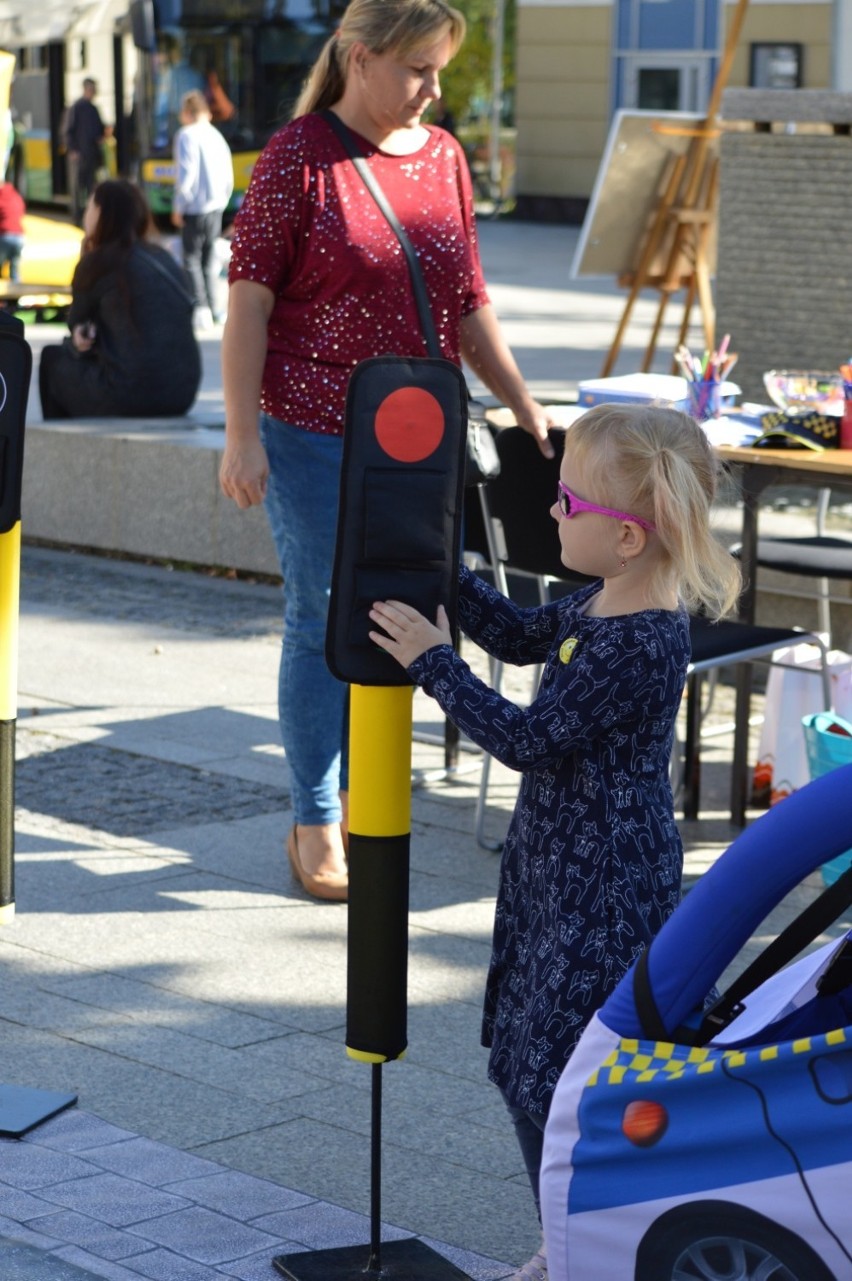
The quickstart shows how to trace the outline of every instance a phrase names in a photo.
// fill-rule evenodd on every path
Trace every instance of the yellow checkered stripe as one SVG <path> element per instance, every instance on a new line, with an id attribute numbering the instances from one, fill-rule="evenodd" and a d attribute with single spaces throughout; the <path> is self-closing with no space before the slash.
<path id="1" fill-rule="evenodd" d="M 760 1062 L 768 1062 L 793 1055 L 818 1053 L 837 1045 L 852 1044 L 852 1028 L 841 1028 L 819 1036 L 809 1037 L 774 1045 L 756 1046 L 747 1050 L 725 1049 L 718 1047 L 690 1047 L 664 1042 L 650 1042 L 624 1038 L 588 1079 L 587 1086 L 633 1084 L 653 1081 L 661 1076 L 672 1080 L 712 1073 L 723 1065 L 729 1068 L 752 1068 Z"/>

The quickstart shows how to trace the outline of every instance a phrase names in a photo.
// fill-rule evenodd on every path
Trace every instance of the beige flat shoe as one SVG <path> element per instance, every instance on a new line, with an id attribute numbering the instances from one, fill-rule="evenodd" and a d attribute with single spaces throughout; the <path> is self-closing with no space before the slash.
<path id="1" fill-rule="evenodd" d="M 297 828 L 295 824 L 287 837 L 287 852 L 293 876 L 308 894 L 318 899 L 337 902 L 345 902 L 348 898 L 348 873 L 328 872 L 309 873 L 302 866 L 298 848 Z"/>

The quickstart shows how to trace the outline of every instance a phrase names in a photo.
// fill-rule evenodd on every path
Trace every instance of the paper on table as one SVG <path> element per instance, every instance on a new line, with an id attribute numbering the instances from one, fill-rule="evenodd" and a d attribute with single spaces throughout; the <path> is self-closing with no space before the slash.
<path id="1" fill-rule="evenodd" d="M 729 446 L 750 445 L 762 435 L 762 428 L 758 426 L 751 426 L 734 417 L 723 417 L 707 419 L 701 424 L 710 442 L 715 446 Z"/>

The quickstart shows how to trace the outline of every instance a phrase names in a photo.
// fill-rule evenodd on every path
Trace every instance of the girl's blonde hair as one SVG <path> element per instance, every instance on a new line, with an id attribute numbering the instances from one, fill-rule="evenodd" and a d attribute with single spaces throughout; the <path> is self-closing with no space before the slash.
<path id="1" fill-rule="evenodd" d="M 588 498 L 649 519 L 655 524 L 661 554 L 655 577 L 660 586 L 675 579 L 680 596 L 690 611 L 700 607 L 715 619 L 729 612 L 737 601 L 741 586 L 740 566 L 714 536 L 710 524 L 711 507 L 714 500 L 719 466 L 705 433 L 692 417 L 675 409 L 652 405 L 628 405 L 604 404 L 589 410 L 568 429 L 564 450 L 571 459 L 590 463 L 595 479 L 595 492 Z"/>
<path id="2" fill-rule="evenodd" d="M 326 43 L 308 75 L 293 111 L 293 120 L 314 111 L 326 110 L 340 100 L 344 91 L 347 66 L 353 45 L 360 42 L 372 53 L 379 54 L 391 51 L 404 56 L 438 39 L 446 31 L 452 38 L 451 56 L 456 54 L 464 38 L 466 27 L 464 16 L 442 0 L 352 0 L 342 18 L 338 30 Z"/>

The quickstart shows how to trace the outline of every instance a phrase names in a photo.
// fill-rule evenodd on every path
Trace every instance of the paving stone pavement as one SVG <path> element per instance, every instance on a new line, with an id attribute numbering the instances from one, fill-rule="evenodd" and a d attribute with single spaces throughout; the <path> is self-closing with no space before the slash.
<path id="1" fill-rule="evenodd" d="M 368 1241 L 369 1072 L 344 1056 L 345 909 L 312 903 L 285 875 L 282 841 L 288 825 L 286 767 L 276 740 L 275 698 L 280 590 L 25 546 L 23 555 L 17 750 L 16 919 L 0 936 L 7 977 L 2 1018 L 6 1083 L 79 1092 L 80 1103 L 17 1140 L 1 1140 L 0 1181 L 4 1194 L 0 1232 L 14 1243 L 21 1277 L 39 1256 L 21 1256 L 23 1245 L 51 1252 L 48 1269 L 31 1275 L 64 1279 L 71 1263 L 104 1277 L 269 1277 L 275 1254 Z M 487 946 L 488 891 L 493 892 L 494 858 L 484 853 L 442 885 L 455 855 L 442 838 L 437 858 L 424 849 L 415 860 L 412 947 L 423 959 L 411 967 L 411 1050 L 407 1063 L 384 1068 L 388 1146 L 384 1187 L 388 1239 L 458 1222 L 499 1149 L 503 1168 L 493 1183 L 501 1215 L 522 1197 L 515 1157 L 483 1075 L 476 1048 L 479 991 Z M 472 1276 L 505 1276 L 508 1266 L 445 1231 L 446 1251 Z M 440 762 L 439 747 L 421 748 L 423 772 Z M 448 813 L 434 826 L 440 837 L 458 820 Z M 473 779 L 460 786 L 470 812 Z"/>
<path id="2" fill-rule="evenodd" d="M 287 874 L 282 844 L 290 823 L 287 767 L 277 736 L 275 697 L 282 595 L 274 583 L 237 581 L 25 545 L 22 561 L 17 752 L 16 917 L 0 930 L 2 1083 L 77 1093 L 80 1102 L 16 1140 L 0 1139 L 0 1277 L 5 1281 L 74 1281 L 78 1278 L 272 1281 L 277 1254 L 369 1242 L 370 1071 L 345 1056 L 346 911 L 309 900 Z M 417 693 L 414 714 L 408 1053 L 383 1069 L 383 1229 L 386 1240 L 416 1234 L 473 1278 L 498 1281 L 534 1252 L 539 1238 L 524 1172 L 501 1103 L 486 1078 L 479 1023 L 498 862 L 472 840 L 479 757 L 464 750 L 457 773 L 443 775 L 442 722 L 430 701 Z M 547 251 L 570 244 L 570 229 L 486 225 L 482 234 L 498 305 L 523 368 L 540 393 L 561 388 L 581 360 L 596 371 L 622 300 L 612 285 L 584 283 L 574 290 L 571 359 L 559 323 L 567 298 L 548 273 Z M 730 695 L 722 685 L 709 723 L 722 731 L 704 745 L 702 820 L 683 824 L 688 887 L 735 836 L 727 820 Z M 499 841 L 514 800 L 516 777 L 493 767 L 486 830 Z M 529 694 L 528 676 L 508 672 L 505 692 L 521 700 Z M 464 655 L 485 675 L 484 658 L 468 646 Z M 207 395 L 216 396 L 209 349 Z M 764 927 L 771 934 L 790 905 Z"/>
<path id="3" fill-rule="evenodd" d="M 79 1104 L 16 1140 L 0 1140 L 0 1235 L 36 1253 L 13 1260 L 21 1277 L 72 1281 L 71 1264 L 115 1281 L 144 1276 L 173 1281 L 222 1276 L 254 1281 L 275 1276 L 270 1260 L 278 1254 L 369 1241 L 369 1072 L 345 1056 L 345 909 L 310 902 L 286 875 L 281 841 L 288 827 L 286 764 L 276 743 L 275 694 L 279 589 L 26 546 L 23 554 L 18 735 L 17 916 L 0 934 L 4 972 L 3 1075 L 6 1083 L 79 1092 Z M 414 747 L 408 1054 L 384 1073 L 383 1217 L 388 1238 L 415 1233 L 435 1243 L 471 1277 L 497 1281 L 535 1249 L 536 1231 L 523 1171 L 476 1042 L 498 860 L 471 839 L 478 773 L 475 755 L 463 752 L 459 775 L 441 780 L 441 723 L 430 701 L 417 694 L 414 723 L 423 737 Z M 705 747 L 703 819 L 684 825 L 688 884 L 733 837 L 724 808 L 730 745 L 724 734 Z M 489 795 L 488 832 L 499 839 L 514 798 L 514 776 L 495 766 Z M 528 677 L 509 672 L 507 692 L 525 699 Z M 714 714 L 721 725 L 730 712 L 730 693 L 722 687 Z M 484 657 L 469 646 L 465 655 L 485 673 Z"/>

